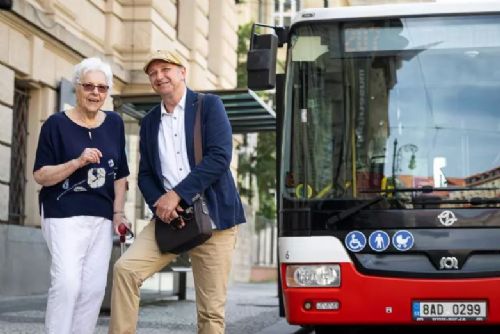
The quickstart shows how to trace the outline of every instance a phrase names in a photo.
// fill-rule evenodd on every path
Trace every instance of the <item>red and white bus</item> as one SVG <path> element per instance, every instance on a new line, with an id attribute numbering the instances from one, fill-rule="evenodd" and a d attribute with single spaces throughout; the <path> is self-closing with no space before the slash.
<path id="1" fill-rule="evenodd" d="M 292 324 L 318 326 L 318 332 L 324 325 L 500 324 L 500 2 L 471 1 L 467 3 L 429 3 L 310 9 L 300 12 L 287 30 L 274 27 L 277 34 L 253 35 L 248 59 L 249 89 L 268 89 L 275 85 L 276 45 L 287 43 L 286 71 L 283 85 L 277 87 L 278 104 L 284 104 L 278 124 L 280 132 L 279 253 L 282 293 L 286 318 Z"/>

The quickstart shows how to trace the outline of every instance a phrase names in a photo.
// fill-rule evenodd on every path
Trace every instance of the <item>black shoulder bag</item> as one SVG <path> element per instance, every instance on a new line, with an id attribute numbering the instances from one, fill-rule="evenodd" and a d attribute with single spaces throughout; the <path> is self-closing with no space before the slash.
<path id="1" fill-rule="evenodd" d="M 169 224 L 165 223 L 157 217 L 155 217 L 155 237 L 161 253 L 170 253 L 179 254 L 187 251 L 203 243 L 211 237 L 212 233 L 212 225 L 207 206 L 203 193 L 195 195 L 192 206 L 185 209 L 185 211 L 179 214 L 180 218 L 184 220 L 185 224 L 182 228 L 178 228 L 174 221 Z M 202 159 L 201 117 L 202 110 L 203 94 L 198 93 L 198 104 L 195 117 L 194 132 L 194 143 L 195 159 L 196 165 L 200 163 Z"/>

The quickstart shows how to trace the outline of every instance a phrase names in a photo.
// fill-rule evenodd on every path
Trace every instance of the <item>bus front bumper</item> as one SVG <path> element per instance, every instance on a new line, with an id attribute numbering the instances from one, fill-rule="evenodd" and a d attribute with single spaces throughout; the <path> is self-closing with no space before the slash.
<path id="1" fill-rule="evenodd" d="M 441 324 L 500 324 L 500 278 L 429 279 L 413 278 L 399 278 L 368 276 L 357 271 L 352 263 L 340 263 L 342 276 L 340 288 L 321 288 L 287 287 L 285 276 L 281 274 L 286 318 L 290 324 L 307 325 L 337 325 L 348 324 L 367 325 L 426 324 L 432 325 Z M 485 318 L 477 317 L 451 317 L 443 318 L 439 316 L 433 319 L 415 317 L 415 303 L 424 302 L 448 302 L 478 302 L 486 305 L 486 314 Z M 281 264 L 281 273 L 286 273 L 286 264 Z M 328 309 L 317 309 L 317 305 Z"/>

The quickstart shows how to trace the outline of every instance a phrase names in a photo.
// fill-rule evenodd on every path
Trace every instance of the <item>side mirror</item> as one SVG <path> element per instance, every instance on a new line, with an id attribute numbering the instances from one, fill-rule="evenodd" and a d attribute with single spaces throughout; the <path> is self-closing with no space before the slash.
<path id="1" fill-rule="evenodd" d="M 270 34 L 260 35 L 252 34 L 252 40 L 247 60 L 248 88 L 254 90 L 265 90 L 274 88 L 276 84 L 276 67 L 277 49 L 279 40 L 277 34 Z"/>

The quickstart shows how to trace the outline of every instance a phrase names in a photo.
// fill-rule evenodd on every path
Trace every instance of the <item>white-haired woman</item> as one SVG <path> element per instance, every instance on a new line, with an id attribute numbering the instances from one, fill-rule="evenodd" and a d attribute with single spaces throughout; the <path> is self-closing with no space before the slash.
<path id="1" fill-rule="evenodd" d="M 123 213 L 126 187 L 126 178 L 129 174 L 125 151 L 124 123 L 117 113 L 101 110 L 112 84 L 112 72 L 110 66 L 97 58 L 87 58 L 75 66 L 73 80 L 77 102 L 74 108 L 51 115 L 44 123 L 41 129 L 33 172 L 35 181 L 43 186 L 39 198 L 42 221 L 42 230 L 52 257 L 50 272 L 51 278 L 45 322 L 46 332 L 59 334 L 72 333 L 88 334 L 94 332 L 106 286 L 108 266 L 111 252 L 113 231 L 118 234 L 118 225 L 125 221 Z"/>

